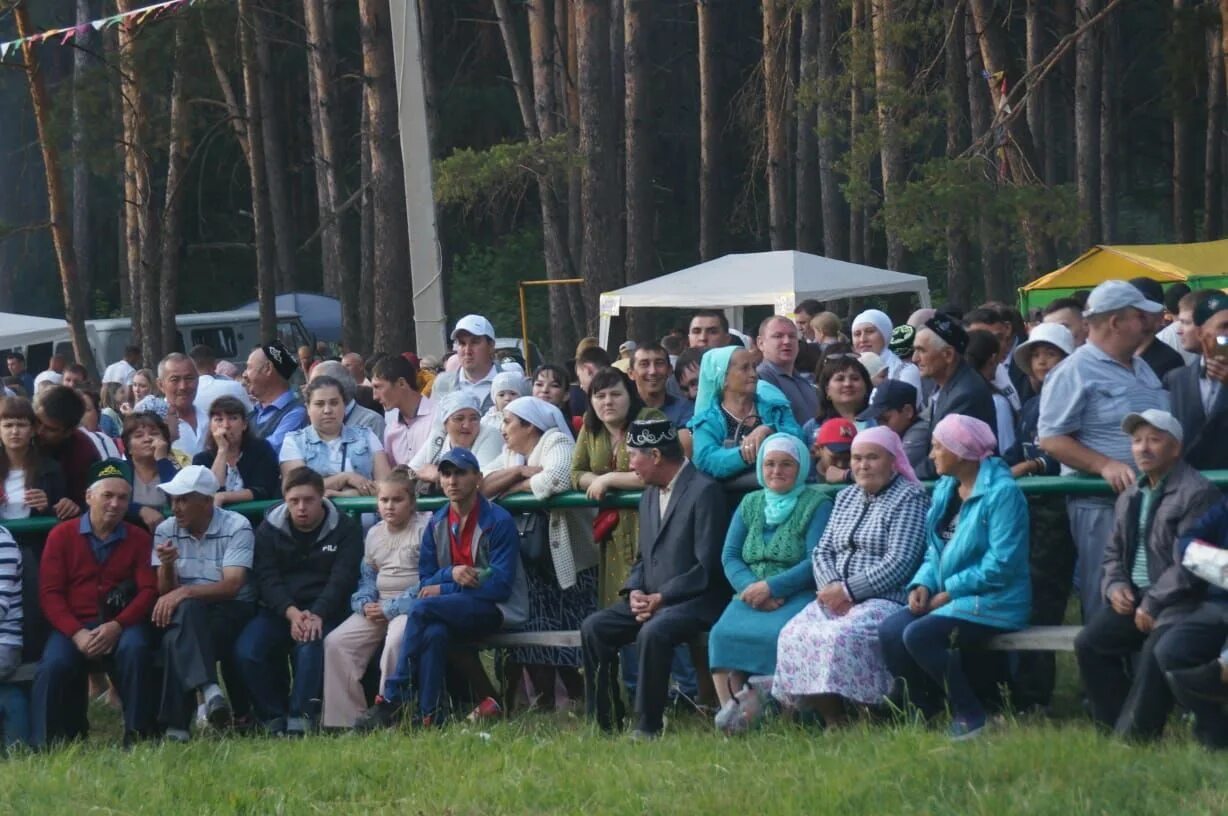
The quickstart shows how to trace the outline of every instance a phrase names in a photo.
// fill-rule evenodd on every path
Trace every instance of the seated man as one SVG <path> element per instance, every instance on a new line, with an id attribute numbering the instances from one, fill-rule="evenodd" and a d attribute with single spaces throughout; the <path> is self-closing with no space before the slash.
<path id="1" fill-rule="evenodd" d="M 283 485 L 284 503 L 269 510 L 255 534 L 253 581 L 261 606 L 255 617 L 245 626 L 235 646 L 236 659 L 252 702 L 254 713 L 270 733 L 302 737 L 320 713 L 324 664 L 323 638 L 349 615 L 348 598 L 357 585 L 363 548 L 360 525 L 325 499 L 323 478 L 310 468 L 300 467 L 288 472 Z M 288 662 L 294 666 L 292 685 Z"/>
<path id="2" fill-rule="evenodd" d="M 627 433 L 631 467 L 647 485 L 639 504 L 639 553 L 623 592 L 625 599 L 586 618 L 581 629 L 588 709 L 607 732 L 620 728 L 623 712 L 617 681 L 618 654 L 621 647 L 633 641 L 637 646 L 639 663 L 635 702 L 638 735 L 652 739 L 662 730 L 672 654 L 676 645 L 687 642 L 710 628 L 724 609 L 731 592 L 722 572 L 721 555 L 727 516 L 723 487 L 702 474 L 683 456 L 676 429 L 666 420 L 632 422 Z"/>
<path id="3" fill-rule="evenodd" d="M 254 539 L 250 523 L 241 515 L 213 505 L 220 486 L 212 472 L 204 466 L 192 465 L 178 472 L 172 480 L 158 486 L 169 498 L 173 515 L 156 528 L 153 563 L 157 570 L 157 588 L 161 596 L 153 608 L 152 623 L 162 630 L 163 679 L 159 719 L 167 728 L 166 737 L 176 741 L 188 741 L 199 694 L 209 723 L 218 729 L 230 724 L 232 708 L 217 682 L 217 660 L 231 668 L 231 654 L 238 634 L 255 613 L 255 590 L 246 580 L 253 561 Z M 240 684 L 234 672 L 229 673 L 227 686 L 233 693 Z"/>
<path id="4" fill-rule="evenodd" d="M 244 376 L 255 405 L 250 424 L 254 436 L 269 442 L 275 451 L 279 451 L 286 434 L 298 430 L 307 424 L 306 410 L 290 386 L 290 380 L 299 368 L 292 353 L 277 340 L 253 350 L 247 360 Z"/>
<path id="5" fill-rule="evenodd" d="M 474 638 L 525 622 L 529 615 L 528 583 L 520 562 L 519 537 L 515 523 L 507 511 L 483 497 L 478 489 L 482 479 L 478 459 L 467 448 L 453 447 L 438 462 L 441 486 L 449 503 L 435 512 L 422 539 L 419 562 L 421 589 L 417 600 L 409 612 L 396 665 L 375 705 L 355 724 L 359 731 L 396 725 L 415 690 L 418 697 L 418 721 L 423 725 L 441 724 L 447 716 L 444 694 L 448 647 L 455 641 Z"/>
<path id="6" fill-rule="evenodd" d="M 60 523 L 48 534 L 41 559 L 39 599 L 43 614 L 52 628 L 36 673 L 32 694 L 31 745 L 41 748 L 58 741 L 83 737 L 87 732 L 87 674 L 102 667 L 110 673 L 123 705 L 125 746 L 150 733 L 153 721 L 150 689 L 152 674 L 152 638 L 148 622 L 156 597 L 156 584 L 151 562 L 151 538 L 142 528 L 123 521 L 131 494 L 131 467 L 126 461 L 105 460 L 90 466 L 85 500 L 89 510 L 80 519 Z"/>
<path id="7" fill-rule="evenodd" d="M 1213 484 L 1181 459 L 1182 428 L 1168 412 L 1152 410 L 1126 416 L 1121 426 L 1131 437 L 1132 454 L 1142 476 L 1117 497 L 1114 530 L 1104 554 L 1102 588 L 1107 604 L 1092 615 L 1076 639 L 1076 654 L 1095 721 L 1127 738 L 1154 739 L 1161 735 L 1173 701 L 1155 656 L 1156 645 L 1195 607 L 1201 583 L 1174 558 L 1177 539 L 1219 500 L 1219 491 Z M 1132 680 L 1126 670 L 1128 660 L 1137 653 Z"/>

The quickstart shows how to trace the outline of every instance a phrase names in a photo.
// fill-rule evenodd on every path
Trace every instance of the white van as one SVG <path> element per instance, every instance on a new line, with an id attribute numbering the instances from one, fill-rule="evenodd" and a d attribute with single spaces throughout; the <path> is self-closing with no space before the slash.
<path id="1" fill-rule="evenodd" d="M 206 345 L 213 349 L 218 360 L 228 360 L 243 368 L 250 351 L 261 342 L 259 313 L 254 310 L 183 314 L 176 317 L 177 333 L 175 348 L 166 351 L 186 352 L 196 345 Z M 125 347 L 132 342 L 131 320 L 127 318 L 112 318 L 85 321 L 97 334 L 97 344 L 94 349 L 100 368 L 122 359 Z M 302 345 L 315 346 L 297 311 L 277 311 L 277 336 L 291 351 Z"/>

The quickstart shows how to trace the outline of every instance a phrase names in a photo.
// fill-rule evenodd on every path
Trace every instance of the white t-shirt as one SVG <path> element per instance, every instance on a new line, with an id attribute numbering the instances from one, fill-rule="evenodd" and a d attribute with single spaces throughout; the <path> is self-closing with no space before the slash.
<path id="1" fill-rule="evenodd" d="M 194 405 L 197 425 L 194 430 L 181 416 L 178 423 L 178 438 L 172 445 L 173 449 L 187 455 L 190 459 L 203 449 L 204 442 L 210 432 L 210 421 L 207 413 Z"/>
<path id="2" fill-rule="evenodd" d="M 132 378 L 135 374 L 137 369 L 130 364 L 125 360 L 121 359 L 106 368 L 101 379 L 101 383 L 118 383 L 126 386 L 131 385 Z"/>
<path id="3" fill-rule="evenodd" d="M 25 475 L 23 469 L 11 469 L 4 482 L 4 503 L 0 507 L 0 513 L 4 519 L 20 519 L 29 517 L 30 509 L 25 503 Z"/>
<path id="4" fill-rule="evenodd" d="M 251 399 L 240 382 L 221 377 L 217 377 L 210 375 L 200 375 L 198 383 L 197 393 L 194 403 L 195 407 L 207 414 L 214 400 L 223 396 L 229 396 L 238 399 L 250 413 L 253 406 Z"/>
<path id="5" fill-rule="evenodd" d="M 325 442 L 328 452 L 328 473 L 321 474 L 327 476 L 345 472 L 352 469 L 352 461 L 343 461 L 342 436 Z M 299 436 L 295 433 L 287 435 L 283 442 L 279 457 L 279 462 L 283 462 L 306 459 L 299 446 Z M 365 435 L 367 443 L 372 454 L 383 452 L 383 447 L 378 437 L 368 428 L 355 429 Z"/>

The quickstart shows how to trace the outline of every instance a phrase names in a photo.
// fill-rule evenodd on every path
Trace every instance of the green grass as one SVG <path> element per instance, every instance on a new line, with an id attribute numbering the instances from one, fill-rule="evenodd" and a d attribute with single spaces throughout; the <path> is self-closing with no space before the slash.
<path id="1" fill-rule="evenodd" d="M 981 739 L 953 745 L 940 732 L 915 725 L 862 725 L 827 734 L 779 722 L 737 740 L 716 736 L 706 723 L 692 717 L 677 717 L 662 740 L 647 744 L 603 736 L 578 718 L 529 715 L 482 731 L 462 723 L 439 732 L 314 737 L 295 742 L 252 738 L 202 738 L 189 745 L 144 745 L 129 753 L 118 751 L 106 714 L 93 712 L 111 734 L 50 755 L 13 757 L 0 764 L 0 813 L 425 813 L 664 813 L 949 814 L 1228 814 L 1228 775 L 1222 758 L 1200 750 L 1180 723 L 1160 745 L 1140 748 L 1102 737 L 1080 721 L 1063 724 L 1008 723 Z"/>

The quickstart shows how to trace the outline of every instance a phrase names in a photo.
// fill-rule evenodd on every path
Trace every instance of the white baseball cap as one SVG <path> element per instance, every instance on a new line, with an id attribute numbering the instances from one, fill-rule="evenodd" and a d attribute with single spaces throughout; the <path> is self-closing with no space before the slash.
<path id="1" fill-rule="evenodd" d="M 1028 340 L 1018 346 L 1013 353 L 1015 363 L 1023 372 L 1029 372 L 1030 356 L 1034 347 L 1038 344 L 1043 343 L 1051 345 L 1062 351 L 1065 356 L 1070 356 L 1074 350 L 1074 339 L 1072 333 L 1063 325 L 1056 323 L 1042 323 L 1035 326 L 1030 332 Z"/>
<path id="2" fill-rule="evenodd" d="M 1121 425 L 1123 431 L 1130 435 L 1142 425 L 1149 425 L 1157 429 L 1170 434 L 1179 442 L 1183 442 L 1183 430 L 1181 424 L 1171 413 L 1156 409 L 1149 409 L 1139 413 L 1130 413 L 1125 416 Z"/>
<path id="3" fill-rule="evenodd" d="M 490 338 L 493 342 L 496 338 L 495 329 L 488 319 L 483 316 L 475 314 L 471 314 L 463 317 L 458 321 L 451 334 L 451 340 L 456 341 L 458 333 L 465 332 L 474 336 L 484 336 Z"/>
<path id="4" fill-rule="evenodd" d="M 1088 297 L 1084 313 L 1085 317 L 1112 312 L 1129 307 L 1135 308 L 1148 313 L 1158 313 L 1164 310 L 1163 304 L 1157 303 L 1146 298 L 1139 289 L 1127 282 L 1120 280 L 1107 280 L 1095 287 Z"/>
<path id="5" fill-rule="evenodd" d="M 182 496 L 195 493 L 207 496 L 213 496 L 219 491 L 220 487 L 216 478 L 210 469 L 201 465 L 191 465 L 180 470 L 171 481 L 157 485 L 159 489 L 169 496 Z"/>

